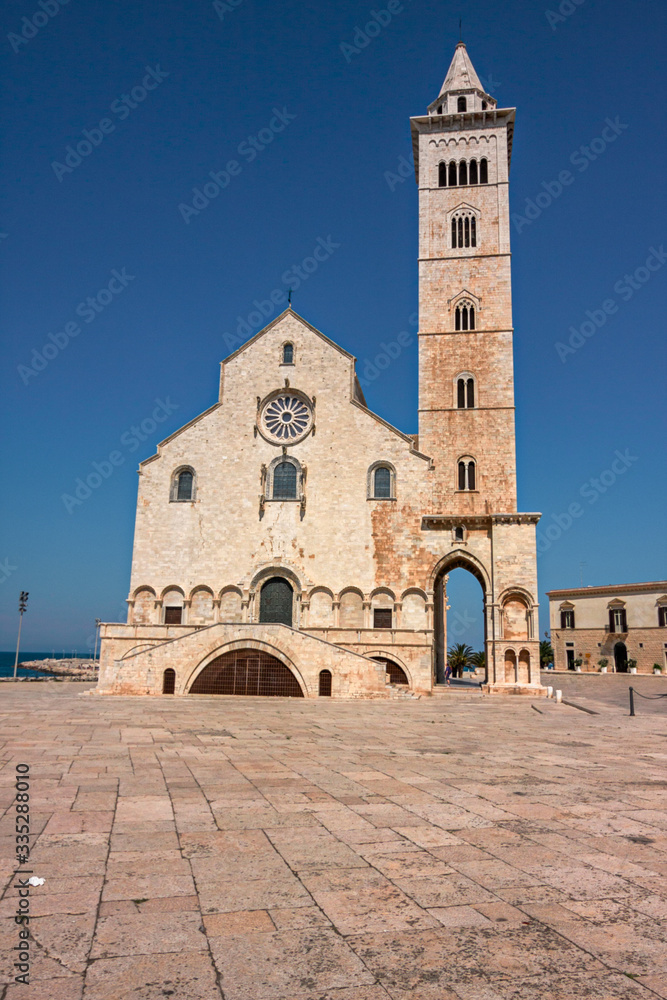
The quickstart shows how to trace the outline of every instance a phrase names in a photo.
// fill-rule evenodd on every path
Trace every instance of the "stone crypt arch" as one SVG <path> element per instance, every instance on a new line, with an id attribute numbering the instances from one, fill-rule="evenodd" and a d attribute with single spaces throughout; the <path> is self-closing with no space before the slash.
<path id="1" fill-rule="evenodd" d="M 304 698 L 303 691 L 297 679 L 290 669 L 276 657 L 260 649 L 240 648 L 228 651 L 218 656 L 205 666 L 196 678 L 190 688 L 189 694 L 223 695 Z"/>
<path id="2" fill-rule="evenodd" d="M 483 647 L 488 656 L 487 635 L 487 595 L 490 589 L 485 567 L 467 553 L 455 552 L 439 562 L 433 574 L 434 612 L 434 678 L 436 684 L 444 684 L 448 648 L 460 642 L 467 645 L 471 644 L 466 637 L 466 616 L 449 604 L 447 593 L 447 577 L 455 570 L 464 570 L 475 578 L 481 589 L 482 603 L 480 611 L 484 638 Z"/>

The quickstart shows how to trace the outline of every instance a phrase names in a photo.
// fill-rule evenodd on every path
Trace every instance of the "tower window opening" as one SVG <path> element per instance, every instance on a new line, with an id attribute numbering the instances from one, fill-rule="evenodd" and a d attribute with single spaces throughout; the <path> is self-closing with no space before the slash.
<path id="1" fill-rule="evenodd" d="M 459 97 L 457 101 L 457 110 L 459 113 L 466 112 L 467 108 L 467 101 L 465 97 Z"/>
<path id="2" fill-rule="evenodd" d="M 475 408 L 475 386 L 473 378 L 468 378 L 466 385 L 466 404 L 467 408 Z"/>
<path id="3" fill-rule="evenodd" d="M 466 407 L 465 379 L 459 378 L 457 382 L 457 408 L 461 409 Z"/>
<path id="4" fill-rule="evenodd" d="M 461 526 L 455 528 L 455 533 L 454 537 L 457 542 L 464 542 L 464 528 Z"/>
<path id="5" fill-rule="evenodd" d="M 474 491 L 476 488 L 476 469 L 474 460 L 468 459 L 460 459 L 458 465 L 458 487 L 459 491 Z"/>
<path id="6" fill-rule="evenodd" d="M 457 249 L 476 247 L 477 241 L 476 219 L 473 212 L 458 212 L 452 217 L 451 228 L 451 240 L 452 248 Z"/>
<path id="7" fill-rule="evenodd" d="M 448 183 L 450 187 L 457 185 L 457 166 L 455 161 L 450 161 L 448 168 Z"/>
<path id="8" fill-rule="evenodd" d="M 438 169 L 438 181 L 439 187 L 447 187 L 447 163 L 441 162 Z"/>
<path id="9" fill-rule="evenodd" d="M 487 103 L 486 101 L 482 101 L 482 110 L 486 110 L 487 108 Z"/>
<path id="10" fill-rule="evenodd" d="M 469 302 L 465 300 L 457 306 L 455 312 L 455 331 L 466 331 L 475 329 L 475 313 L 474 306 Z"/>
<path id="11" fill-rule="evenodd" d="M 294 347 L 292 343 L 286 343 L 283 347 L 283 364 L 293 364 L 294 360 Z"/>
<path id="12" fill-rule="evenodd" d="M 484 184 L 488 183 L 488 163 L 487 159 L 483 158 L 480 161 L 480 183 Z"/>
<path id="13" fill-rule="evenodd" d="M 467 185 L 467 163 L 463 160 L 459 165 L 459 185 Z"/>
<path id="14" fill-rule="evenodd" d="M 469 181 L 471 185 L 478 183 L 478 167 L 477 160 L 473 159 L 470 163 L 469 177 Z"/>
<path id="15" fill-rule="evenodd" d="M 444 106 L 440 105 L 438 107 L 438 114 L 441 115 L 443 111 L 443 107 Z"/>

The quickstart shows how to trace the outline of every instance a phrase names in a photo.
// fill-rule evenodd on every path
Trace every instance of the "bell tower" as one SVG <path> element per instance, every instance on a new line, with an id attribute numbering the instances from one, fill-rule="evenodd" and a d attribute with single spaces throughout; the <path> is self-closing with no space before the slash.
<path id="1" fill-rule="evenodd" d="M 515 109 L 498 109 L 496 100 L 484 90 L 463 42 L 459 42 L 438 98 L 429 106 L 427 115 L 411 119 L 416 178 L 419 189 L 419 449 L 435 459 L 433 510 L 462 515 L 516 512 L 516 484 L 508 179 L 515 114 Z"/>

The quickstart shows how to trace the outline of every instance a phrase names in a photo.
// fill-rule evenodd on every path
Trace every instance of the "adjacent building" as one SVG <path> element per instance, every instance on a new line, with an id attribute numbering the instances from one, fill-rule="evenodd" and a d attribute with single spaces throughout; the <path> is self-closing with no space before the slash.
<path id="1" fill-rule="evenodd" d="M 600 671 L 600 660 L 607 660 L 607 671 L 626 672 L 635 660 L 638 673 L 652 673 L 656 664 L 667 673 L 667 581 L 549 591 L 551 636 L 555 670 L 576 670 L 578 666 L 584 672 Z"/>
<path id="2" fill-rule="evenodd" d="M 479 80 L 463 43 L 459 43 L 439 95 L 424 115 L 411 119 L 419 208 L 419 433 L 404 433 L 369 409 L 355 373 L 355 357 L 290 308 L 221 364 L 219 401 L 165 440 L 140 466 L 128 623 L 102 625 L 100 688 L 101 693 L 284 695 L 298 697 L 385 697 L 408 692 L 428 693 L 444 678 L 446 641 L 445 575 L 460 566 L 473 573 L 483 588 L 488 691 L 540 694 L 535 526 L 540 514 L 517 512 L 508 184 L 515 110 L 498 108 Z"/>

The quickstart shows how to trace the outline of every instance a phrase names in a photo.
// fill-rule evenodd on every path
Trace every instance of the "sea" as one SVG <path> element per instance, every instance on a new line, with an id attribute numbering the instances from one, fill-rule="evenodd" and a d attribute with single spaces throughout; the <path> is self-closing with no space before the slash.
<path id="1" fill-rule="evenodd" d="M 16 651 L 0 651 L 0 677 L 9 677 L 13 676 Z M 53 657 L 53 652 L 42 652 L 20 651 L 19 656 L 19 663 L 27 661 L 45 659 Z M 33 670 L 19 669 L 16 674 L 20 677 L 33 676 L 31 677 L 45 676 Z M 62 658 L 62 654 L 56 653 L 56 657 Z"/>

